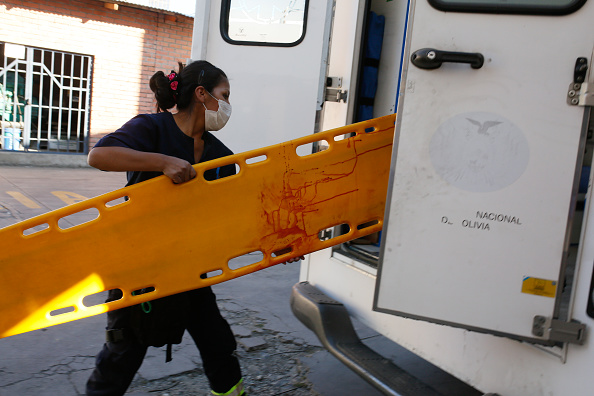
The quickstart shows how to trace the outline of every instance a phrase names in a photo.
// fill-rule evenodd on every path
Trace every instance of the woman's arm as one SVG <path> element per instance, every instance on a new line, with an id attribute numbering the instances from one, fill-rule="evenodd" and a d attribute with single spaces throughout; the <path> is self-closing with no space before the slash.
<path id="1" fill-rule="evenodd" d="M 144 152 L 124 147 L 105 146 L 103 147 L 95 147 L 89 152 L 88 159 L 88 164 L 93 167 L 106 171 L 150 171 L 161 172 L 167 176 L 175 183 L 182 183 L 196 177 L 196 172 L 190 163 L 184 160 L 158 153 Z"/>

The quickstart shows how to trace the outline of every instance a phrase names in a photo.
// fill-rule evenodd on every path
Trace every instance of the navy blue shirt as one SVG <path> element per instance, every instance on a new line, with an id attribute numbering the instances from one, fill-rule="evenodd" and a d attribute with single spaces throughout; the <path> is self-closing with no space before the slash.
<path id="1" fill-rule="evenodd" d="M 165 154 L 185 160 L 192 164 L 199 162 L 204 162 L 233 154 L 233 152 L 211 133 L 206 131 L 203 135 L 204 145 L 204 150 L 200 159 L 196 161 L 194 157 L 194 139 L 183 133 L 177 125 L 171 113 L 167 112 L 161 112 L 154 114 L 142 114 L 133 118 L 116 131 L 105 136 L 98 141 L 95 147 L 106 147 L 113 146 L 130 148 L 139 151 Z M 204 176 L 206 180 L 213 180 L 235 174 L 235 164 L 207 170 Z M 128 186 L 162 175 L 162 172 L 134 171 L 127 172 Z"/>

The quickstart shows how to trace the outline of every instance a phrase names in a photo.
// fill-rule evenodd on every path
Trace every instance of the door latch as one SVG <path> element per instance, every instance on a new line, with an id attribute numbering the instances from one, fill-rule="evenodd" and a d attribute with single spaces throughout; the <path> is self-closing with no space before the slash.
<path id="1" fill-rule="evenodd" d="M 444 62 L 459 63 L 467 63 L 474 69 L 480 69 L 484 63 L 484 56 L 480 53 L 456 52 L 439 50 L 431 48 L 424 48 L 416 51 L 411 55 L 411 62 L 419 68 L 429 70 L 439 68 Z"/>
<path id="2" fill-rule="evenodd" d="M 532 334 L 538 337 L 557 342 L 564 342 L 582 345 L 585 340 L 586 326 L 578 321 L 567 322 L 546 317 L 544 316 L 538 315 L 534 317 L 533 323 Z"/>
<path id="3" fill-rule="evenodd" d="M 573 82 L 570 84 L 567 95 L 567 104 L 575 106 L 594 106 L 594 83 L 587 82 L 588 69 L 587 58 L 583 57 L 577 58 L 574 70 L 574 75 Z"/>

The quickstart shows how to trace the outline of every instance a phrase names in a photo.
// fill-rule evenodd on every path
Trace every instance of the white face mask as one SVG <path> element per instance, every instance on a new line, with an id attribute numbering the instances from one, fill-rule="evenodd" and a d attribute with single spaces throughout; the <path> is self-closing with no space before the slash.
<path id="1" fill-rule="evenodd" d="M 208 110 L 203 102 L 203 105 L 205 108 L 205 130 L 210 131 L 217 131 L 223 128 L 226 124 L 231 115 L 232 109 L 231 105 L 225 101 L 216 98 L 211 94 L 207 91 L 209 95 L 218 101 L 218 111 Z"/>

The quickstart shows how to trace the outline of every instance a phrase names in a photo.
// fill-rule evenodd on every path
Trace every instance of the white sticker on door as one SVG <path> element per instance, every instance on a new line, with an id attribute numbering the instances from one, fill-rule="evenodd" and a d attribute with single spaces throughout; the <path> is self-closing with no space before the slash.
<path id="1" fill-rule="evenodd" d="M 431 160 L 436 172 L 448 183 L 463 190 L 475 192 L 493 192 L 509 186 L 519 179 L 526 169 L 529 159 L 529 148 L 528 143 L 521 130 L 513 123 L 500 115 L 486 112 L 470 112 L 457 115 L 449 119 L 439 126 L 432 139 L 429 146 Z"/>

